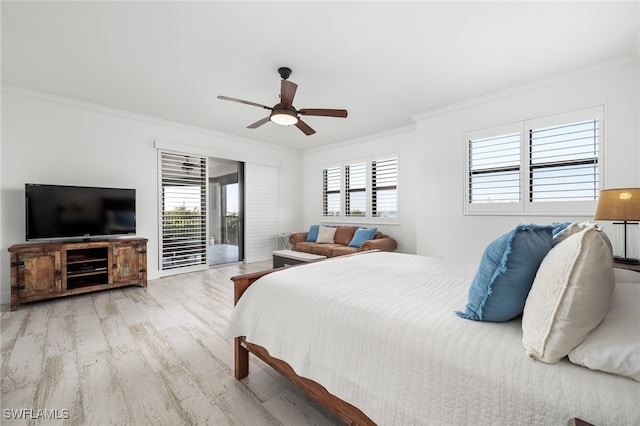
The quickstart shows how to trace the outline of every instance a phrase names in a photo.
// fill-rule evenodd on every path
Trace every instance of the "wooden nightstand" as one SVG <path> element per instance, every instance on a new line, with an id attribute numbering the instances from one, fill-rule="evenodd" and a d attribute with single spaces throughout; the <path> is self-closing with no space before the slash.
<path id="1" fill-rule="evenodd" d="M 640 272 L 640 264 L 629 264 L 620 262 L 616 262 L 614 259 L 613 267 L 615 268 L 632 270 L 638 272 Z"/>

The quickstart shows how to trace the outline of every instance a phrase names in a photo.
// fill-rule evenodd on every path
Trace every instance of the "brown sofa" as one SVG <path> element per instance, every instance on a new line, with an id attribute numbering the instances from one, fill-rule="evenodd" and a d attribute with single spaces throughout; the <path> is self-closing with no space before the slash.
<path id="1" fill-rule="evenodd" d="M 392 251 L 397 248 L 397 244 L 396 240 L 378 231 L 375 235 L 373 239 L 363 242 L 360 247 L 350 247 L 349 244 L 353 238 L 358 226 L 337 226 L 333 244 L 326 243 L 308 242 L 306 240 L 308 232 L 302 232 L 290 234 L 289 241 L 292 245 L 292 250 L 302 252 L 332 257 L 356 253 L 362 251 L 375 250 L 388 251 Z"/>

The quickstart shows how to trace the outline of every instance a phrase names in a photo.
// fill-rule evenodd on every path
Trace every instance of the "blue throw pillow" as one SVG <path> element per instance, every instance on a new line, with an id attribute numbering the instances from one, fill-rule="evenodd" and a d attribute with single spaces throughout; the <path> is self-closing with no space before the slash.
<path id="1" fill-rule="evenodd" d="M 373 239 L 377 231 L 377 228 L 358 228 L 355 233 L 353 238 L 349 244 L 350 247 L 354 247 L 359 248 L 365 241 Z"/>
<path id="2" fill-rule="evenodd" d="M 307 242 L 316 242 L 318 237 L 319 229 L 319 225 L 312 225 L 309 229 L 306 239 Z"/>
<path id="3" fill-rule="evenodd" d="M 479 321 L 498 322 L 508 321 L 518 316 L 523 312 L 526 299 L 533 283 L 537 271 L 543 259 L 552 247 L 552 234 L 555 226 L 541 226 L 533 225 L 519 225 L 514 229 L 489 244 L 485 250 L 479 267 L 469 289 L 468 302 L 464 312 L 456 311 L 456 314 L 463 318 Z"/>
<path id="4" fill-rule="evenodd" d="M 571 222 L 567 222 L 557 223 L 555 222 L 551 224 L 552 228 L 553 226 L 552 235 L 554 239 L 564 231 L 571 225 Z"/>

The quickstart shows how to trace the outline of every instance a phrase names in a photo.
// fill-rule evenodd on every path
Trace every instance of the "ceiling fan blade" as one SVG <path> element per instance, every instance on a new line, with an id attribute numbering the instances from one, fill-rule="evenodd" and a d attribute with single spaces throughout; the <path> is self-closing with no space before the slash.
<path id="1" fill-rule="evenodd" d="M 293 101 L 297 88 L 297 84 L 294 83 L 287 80 L 281 80 L 281 89 L 280 102 L 288 105 L 292 105 Z"/>
<path id="2" fill-rule="evenodd" d="M 266 123 L 270 120 L 270 117 L 268 116 L 248 126 L 247 127 L 247 128 L 254 129 Z"/>
<path id="3" fill-rule="evenodd" d="M 313 134 L 316 132 L 311 127 L 301 120 L 299 119 L 297 123 L 294 125 L 298 128 L 304 133 L 308 136 Z"/>
<path id="4" fill-rule="evenodd" d="M 231 101 L 235 102 L 249 105 L 259 107 L 270 110 L 273 108 L 264 105 L 252 102 L 230 97 L 220 95 L 216 98 L 223 100 Z"/>
<path id="5" fill-rule="evenodd" d="M 300 114 L 308 116 L 322 116 L 333 117 L 346 118 L 348 114 L 347 110 L 341 109 L 310 109 L 308 108 L 306 109 L 297 110 Z"/>

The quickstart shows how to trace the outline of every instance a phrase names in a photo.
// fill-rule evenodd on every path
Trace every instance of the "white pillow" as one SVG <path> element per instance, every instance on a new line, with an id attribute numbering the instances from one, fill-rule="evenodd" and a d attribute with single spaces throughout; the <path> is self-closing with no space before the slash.
<path id="1" fill-rule="evenodd" d="M 629 377 L 640 382 L 640 310 L 637 305 L 640 300 L 640 286 L 634 284 L 617 282 L 609 309 L 602 323 L 588 334 L 585 340 L 569 353 L 570 362 L 593 369 Z"/>
<path id="2" fill-rule="evenodd" d="M 576 222 L 569 224 L 565 229 L 561 231 L 554 237 L 553 242 L 554 246 L 558 244 L 563 241 L 570 236 L 583 230 L 590 226 L 594 226 L 602 232 L 601 235 L 605 241 L 611 251 L 612 251 L 612 245 L 609 238 L 604 232 L 602 228 L 597 224 L 593 224 L 588 221 L 578 223 Z"/>
<path id="3" fill-rule="evenodd" d="M 632 270 L 619 268 L 615 268 L 614 273 L 616 285 L 619 283 L 625 283 L 629 284 L 640 285 L 640 273 Z"/>
<path id="4" fill-rule="evenodd" d="M 613 256 L 600 231 L 596 226 L 592 225 L 572 235 L 551 249 L 540 265 L 525 304 L 522 321 L 523 336 L 522 343 L 528 355 L 533 358 L 548 363 L 556 363 L 584 340 L 588 333 L 601 322 L 607 311 L 614 286 Z"/>
<path id="5" fill-rule="evenodd" d="M 333 227 L 320 226 L 319 229 L 318 237 L 316 241 L 318 243 L 324 243 L 333 244 L 334 242 L 334 238 L 336 231 L 337 228 Z"/>
<path id="6" fill-rule="evenodd" d="M 588 224 L 588 222 L 576 223 L 578 222 L 573 222 L 557 234 L 553 239 L 553 244 L 554 246 L 558 244 L 563 241 L 570 236 L 583 230 Z"/>

